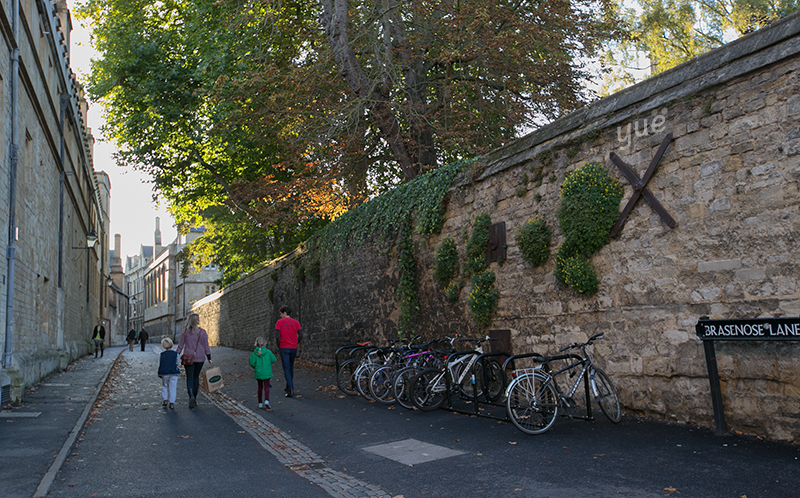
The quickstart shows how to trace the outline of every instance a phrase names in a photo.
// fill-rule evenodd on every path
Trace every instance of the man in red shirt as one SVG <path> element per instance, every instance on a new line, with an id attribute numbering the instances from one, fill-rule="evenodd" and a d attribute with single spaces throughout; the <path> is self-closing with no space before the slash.
<path id="1" fill-rule="evenodd" d="M 280 310 L 280 318 L 276 323 L 276 338 L 285 378 L 287 384 L 285 388 L 285 397 L 293 397 L 294 393 L 293 376 L 293 367 L 297 352 L 298 343 L 302 340 L 302 332 L 300 323 L 296 320 L 290 317 L 291 309 L 284 305 Z"/>

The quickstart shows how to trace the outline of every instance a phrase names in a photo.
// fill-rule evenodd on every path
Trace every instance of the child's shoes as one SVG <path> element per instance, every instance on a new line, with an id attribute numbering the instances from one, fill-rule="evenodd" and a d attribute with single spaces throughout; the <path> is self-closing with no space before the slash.
<path id="1" fill-rule="evenodd" d="M 163 400 L 162 403 L 162 407 L 166 408 L 167 406 L 167 402 L 168 404 L 167 400 Z"/>
<path id="2" fill-rule="evenodd" d="M 261 407 L 262 409 L 264 405 L 262 404 L 264 403 L 259 403 L 258 406 L 259 410 Z"/>
<path id="3" fill-rule="evenodd" d="M 272 409 L 269 402 L 265 402 L 264 404 L 264 408 L 268 411 L 271 411 Z"/>

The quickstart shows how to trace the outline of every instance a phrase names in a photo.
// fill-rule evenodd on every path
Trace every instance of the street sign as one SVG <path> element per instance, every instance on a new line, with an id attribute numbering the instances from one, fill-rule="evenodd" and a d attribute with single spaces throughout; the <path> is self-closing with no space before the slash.
<path id="1" fill-rule="evenodd" d="M 701 318 L 696 327 L 696 332 L 699 338 L 705 341 L 710 340 L 755 340 L 764 341 L 781 340 L 800 341 L 800 317 L 792 318 L 735 319 L 729 320 L 710 320 Z"/>

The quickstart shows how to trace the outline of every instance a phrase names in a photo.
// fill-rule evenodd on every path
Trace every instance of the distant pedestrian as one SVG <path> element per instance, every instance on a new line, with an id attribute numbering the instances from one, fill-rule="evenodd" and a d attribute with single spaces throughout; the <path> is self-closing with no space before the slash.
<path id="1" fill-rule="evenodd" d="M 126 338 L 127 341 L 129 346 L 129 351 L 133 351 L 134 341 L 135 343 L 136 337 L 136 333 L 134 329 L 131 329 L 128 334 Z"/>
<path id="2" fill-rule="evenodd" d="M 285 378 L 287 384 L 285 388 L 285 397 L 294 397 L 293 368 L 297 353 L 297 349 L 299 344 L 302 339 L 302 331 L 300 323 L 296 320 L 290 317 L 291 311 L 289 307 L 283 306 L 280 310 L 280 318 L 276 323 L 276 339 L 278 346 Z"/>
<path id="3" fill-rule="evenodd" d="M 141 351 L 144 352 L 145 350 L 145 345 L 148 339 L 149 339 L 149 335 L 147 331 L 144 329 L 142 329 L 139 334 L 139 342 L 141 346 Z"/>
<path id="4" fill-rule="evenodd" d="M 94 344 L 94 348 L 95 358 L 98 358 L 98 350 L 102 359 L 104 350 L 105 329 L 103 325 L 103 319 L 98 317 L 97 324 L 93 329 L 92 336 L 92 343 Z"/>
<path id="5" fill-rule="evenodd" d="M 270 386 L 270 380 L 273 376 L 272 371 L 272 366 L 277 360 L 273 352 L 266 347 L 266 340 L 262 337 L 258 337 L 255 342 L 255 350 L 251 354 L 249 360 L 249 364 L 254 370 L 254 377 L 257 381 L 257 385 L 258 407 L 271 410 L 269 398 Z"/>
<path id="6" fill-rule="evenodd" d="M 172 350 L 173 342 L 170 338 L 163 338 L 161 344 L 164 349 L 160 356 L 160 361 L 158 369 L 158 375 L 162 380 L 162 406 L 166 408 L 168 404 L 170 409 L 174 409 L 174 404 L 176 400 L 176 392 L 178 380 L 180 376 L 178 352 Z"/>
<path id="7" fill-rule="evenodd" d="M 199 392 L 199 378 L 206 357 L 211 365 L 212 364 L 210 350 L 208 343 L 208 337 L 206 331 L 199 327 L 199 315 L 193 313 L 189 317 L 180 338 L 178 346 L 176 350 L 179 355 L 190 354 L 193 363 L 185 366 L 190 409 L 195 408 L 197 404 L 196 397 Z"/>

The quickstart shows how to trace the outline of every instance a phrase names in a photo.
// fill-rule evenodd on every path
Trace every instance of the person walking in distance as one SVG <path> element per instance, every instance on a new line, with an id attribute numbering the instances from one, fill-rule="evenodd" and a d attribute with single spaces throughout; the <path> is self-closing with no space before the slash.
<path id="1" fill-rule="evenodd" d="M 145 345 L 148 339 L 149 339 L 149 335 L 147 331 L 144 328 L 140 331 L 139 336 L 139 340 L 141 348 L 141 351 L 144 352 L 145 350 Z"/>
<path id="2" fill-rule="evenodd" d="M 177 352 L 172 350 L 173 342 L 170 338 L 163 338 L 161 344 L 164 349 L 160 356 L 160 360 L 158 370 L 158 375 L 162 380 L 162 405 L 165 409 L 168 405 L 173 410 L 176 397 L 177 382 L 180 376 L 179 363 Z"/>
<path id="3" fill-rule="evenodd" d="M 196 397 L 199 392 L 199 377 L 206 358 L 208 359 L 209 364 L 213 364 L 208 343 L 208 337 L 206 331 L 199 327 L 199 314 L 193 313 L 189 317 L 180 338 L 176 352 L 181 356 L 186 353 L 191 356 L 192 363 L 188 365 L 184 365 L 186 374 L 187 384 L 187 389 L 189 397 L 189 408 L 192 409 L 196 407 L 197 403 Z"/>
<path id="4" fill-rule="evenodd" d="M 254 377 L 257 381 L 257 387 L 258 407 L 271 410 L 269 398 L 270 384 L 270 380 L 273 376 L 272 371 L 272 366 L 277 360 L 273 352 L 266 347 L 266 340 L 262 337 L 258 337 L 255 341 L 255 348 L 249 359 L 249 364 L 254 370 Z"/>
<path id="5" fill-rule="evenodd" d="M 103 325 L 103 319 L 98 317 L 97 324 L 93 329 L 92 336 L 92 343 L 94 344 L 95 358 L 98 358 L 98 350 L 99 348 L 100 357 L 103 358 L 104 347 L 105 329 Z"/>
<path id="6" fill-rule="evenodd" d="M 136 337 L 136 333 L 134 329 L 131 329 L 128 334 L 126 338 L 129 347 L 129 351 L 133 351 L 133 348 Z"/>
<path id="7" fill-rule="evenodd" d="M 289 307 L 284 306 L 279 309 L 280 314 L 280 318 L 276 323 L 276 339 L 286 381 L 285 397 L 294 397 L 293 371 L 293 367 L 297 354 L 297 349 L 299 344 L 302 339 L 302 331 L 300 323 L 296 320 L 290 317 L 291 311 Z"/>

